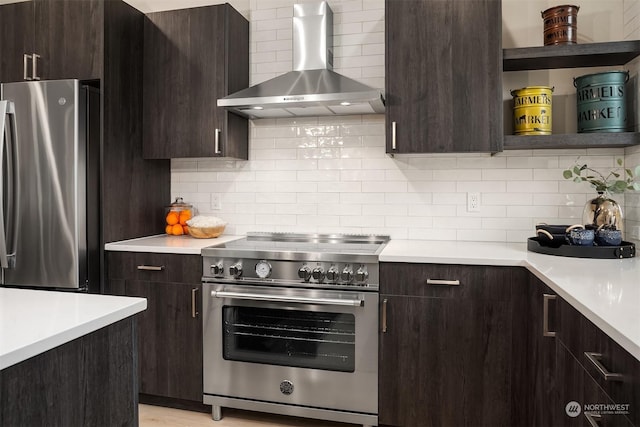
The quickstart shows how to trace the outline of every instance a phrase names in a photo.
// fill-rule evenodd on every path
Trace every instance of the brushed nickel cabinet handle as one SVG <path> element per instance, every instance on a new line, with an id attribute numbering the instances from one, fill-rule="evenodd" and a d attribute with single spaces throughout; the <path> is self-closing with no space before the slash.
<path id="1" fill-rule="evenodd" d="M 221 133 L 220 129 L 216 128 L 214 134 L 214 154 L 221 154 L 220 147 L 220 133 Z"/>
<path id="2" fill-rule="evenodd" d="M 196 318 L 199 313 L 198 312 L 196 306 L 196 297 L 198 290 L 198 288 L 193 288 L 191 291 L 191 306 L 192 304 L 191 310 L 191 314 L 192 318 Z"/>
<path id="3" fill-rule="evenodd" d="M 456 286 L 460 285 L 460 281 L 458 280 L 449 280 L 431 279 L 427 279 L 426 282 L 427 285 L 443 285 Z"/>
<path id="4" fill-rule="evenodd" d="M 550 300 L 556 300 L 557 296 L 549 294 L 543 294 L 543 337 L 555 337 L 557 333 L 553 331 L 549 331 L 549 318 L 548 320 L 549 309 L 548 305 Z"/>
<path id="5" fill-rule="evenodd" d="M 158 266 L 142 265 L 138 265 L 137 268 L 138 270 L 149 271 L 160 271 L 164 270 L 165 267 L 163 266 Z"/>
<path id="6" fill-rule="evenodd" d="M 602 364 L 601 360 L 603 356 L 601 353 L 593 352 L 584 352 L 585 357 L 594 365 L 601 375 L 606 381 L 623 381 L 623 375 L 618 373 L 612 373 Z"/>
<path id="7" fill-rule="evenodd" d="M 41 58 L 41 56 L 35 53 L 33 53 L 32 56 L 32 79 L 35 80 L 40 80 L 40 77 L 38 76 L 37 69 L 37 64 L 38 58 Z"/>
<path id="8" fill-rule="evenodd" d="M 30 58 L 33 61 L 32 55 L 26 54 L 27 53 L 23 54 L 23 76 L 24 80 L 32 80 L 30 76 L 29 78 L 28 71 L 28 62 Z"/>
<path id="9" fill-rule="evenodd" d="M 382 302 L 382 321 L 381 319 L 382 324 L 381 327 L 382 333 L 386 333 L 387 331 L 387 309 L 388 299 L 384 298 Z"/>
<path id="10" fill-rule="evenodd" d="M 602 417 L 601 416 L 600 414 L 596 414 L 588 412 L 583 412 L 584 416 L 591 427 L 601 427 L 600 421 Z"/>
<path id="11" fill-rule="evenodd" d="M 397 124 L 394 120 L 391 124 L 392 129 L 391 127 L 392 146 L 392 150 L 396 150 L 397 148 L 396 132 Z"/>

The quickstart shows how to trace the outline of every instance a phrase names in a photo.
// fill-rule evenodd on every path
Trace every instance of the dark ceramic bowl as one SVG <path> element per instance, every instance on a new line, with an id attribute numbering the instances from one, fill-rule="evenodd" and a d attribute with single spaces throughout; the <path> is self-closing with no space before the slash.
<path id="1" fill-rule="evenodd" d="M 591 229 L 586 229 L 581 225 L 577 226 L 572 226 L 567 228 L 566 236 L 567 240 L 571 245 L 586 246 L 592 246 L 594 242 L 595 236 L 595 231 Z"/>
<path id="2" fill-rule="evenodd" d="M 569 225 L 550 225 L 543 223 L 541 223 L 536 225 L 536 232 L 539 230 L 543 230 L 553 235 L 562 235 L 564 236 Z"/>
<path id="3" fill-rule="evenodd" d="M 536 232 L 539 243 L 544 246 L 552 247 L 556 248 L 566 243 L 565 234 L 564 229 L 562 233 L 551 233 L 544 229 L 537 229 Z"/>
<path id="4" fill-rule="evenodd" d="M 596 231 L 595 240 L 596 244 L 600 246 L 619 246 L 622 241 L 622 234 L 620 230 L 615 230 L 602 228 Z"/>

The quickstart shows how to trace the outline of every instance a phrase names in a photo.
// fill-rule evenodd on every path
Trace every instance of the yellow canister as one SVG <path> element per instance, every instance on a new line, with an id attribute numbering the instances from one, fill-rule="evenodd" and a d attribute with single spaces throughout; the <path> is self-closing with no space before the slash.
<path id="1" fill-rule="evenodd" d="M 553 87 L 541 86 L 532 86 L 510 91 L 513 98 L 514 126 L 514 135 L 550 135 L 552 130 L 552 97 Z"/>

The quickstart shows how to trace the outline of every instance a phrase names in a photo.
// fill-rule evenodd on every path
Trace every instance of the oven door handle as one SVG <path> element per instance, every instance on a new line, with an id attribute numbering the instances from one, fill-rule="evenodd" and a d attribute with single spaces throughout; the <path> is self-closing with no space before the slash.
<path id="1" fill-rule="evenodd" d="M 320 298 L 278 295 L 270 295 L 255 293 L 234 292 L 224 291 L 215 291 L 211 291 L 211 296 L 217 298 L 225 298 L 249 300 L 259 301 L 282 302 L 291 303 L 312 304 L 350 306 L 359 307 L 364 306 L 364 301 L 360 299 L 348 299 L 326 298 Z"/>

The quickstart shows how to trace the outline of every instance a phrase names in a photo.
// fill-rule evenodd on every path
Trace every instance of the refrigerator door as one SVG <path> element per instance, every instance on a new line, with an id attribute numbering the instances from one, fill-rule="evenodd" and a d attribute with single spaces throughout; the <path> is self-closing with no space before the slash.
<path id="1" fill-rule="evenodd" d="M 77 80 L 8 83 L 2 85 L 2 99 L 13 102 L 15 107 L 17 176 L 19 184 L 16 210 L 18 219 L 14 229 L 16 243 L 14 260 L 4 271 L 4 285 L 31 287 L 67 288 L 77 289 L 86 286 L 86 175 L 85 112 L 80 85 Z"/>

